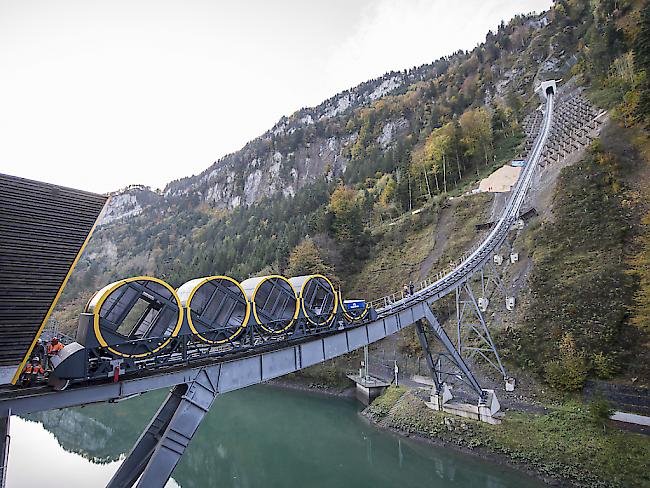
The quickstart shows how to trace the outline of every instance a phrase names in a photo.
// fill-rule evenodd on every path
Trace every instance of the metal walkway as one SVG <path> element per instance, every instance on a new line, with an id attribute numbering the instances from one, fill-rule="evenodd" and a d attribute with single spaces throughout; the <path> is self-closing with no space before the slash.
<path id="1" fill-rule="evenodd" d="M 418 334 L 437 389 L 441 387 L 431 355 L 426 330 L 442 344 L 449 357 L 477 395 L 480 405 L 487 401 L 487 391 L 483 390 L 431 310 L 431 304 L 466 284 L 475 274 L 479 273 L 505 240 L 518 217 L 552 124 L 555 82 L 548 82 L 540 87 L 546 100 L 543 122 L 525 168 L 522 172 L 499 219 L 484 240 L 461 260 L 454 269 L 435 280 L 421 283 L 413 295 L 405 298 L 395 294 L 373 302 L 378 312 L 378 319 L 365 325 L 317 338 L 307 338 L 302 342 L 263 352 L 250 351 L 241 357 L 225 358 L 143 374 L 114 383 L 75 384 L 63 391 L 54 391 L 47 387 L 27 389 L 0 389 L 0 417 L 84 405 L 97 402 L 112 402 L 158 388 L 173 388 L 167 399 L 140 438 L 108 486 L 113 488 L 130 486 L 149 487 L 164 486 L 216 396 L 282 376 L 347 353 L 381 339 L 413 324 L 417 325 Z"/>

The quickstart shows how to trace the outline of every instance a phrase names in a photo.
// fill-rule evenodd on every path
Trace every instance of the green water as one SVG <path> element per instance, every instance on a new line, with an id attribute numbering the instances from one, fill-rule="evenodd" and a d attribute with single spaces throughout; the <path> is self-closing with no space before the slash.
<path id="1" fill-rule="evenodd" d="M 218 398 L 173 474 L 169 486 L 237 488 L 344 487 L 492 488 L 537 487 L 544 486 L 512 470 L 446 449 L 411 441 L 375 428 L 358 415 L 360 407 L 354 400 L 333 398 L 264 386 L 257 386 Z M 57 412 L 48 412 L 30 417 L 31 423 L 18 418 L 13 424 L 8 477 L 8 487 L 36 486 L 44 473 L 32 470 L 34 447 L 39 446 L 39 466 L 56 466 L 60 487 L 100 486 L 106 483 L 164 398 L 164 392 L 157 392 L 115 405 L 103 405 Z"/>

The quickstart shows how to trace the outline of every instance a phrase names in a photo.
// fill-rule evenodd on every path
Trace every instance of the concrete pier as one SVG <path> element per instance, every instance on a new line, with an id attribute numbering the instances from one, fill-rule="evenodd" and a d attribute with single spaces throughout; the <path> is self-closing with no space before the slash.
<path id="1" fill-rule="evenodd" d="M 437 391 L 433 388 L 431 394 L 430 402 L 426 402 L 426 405 L 433 410 L 440 411 L 459 416 L 491 424 L 500 424 L 503 414 L 499 413 L 500 405 L 493 390 L 485 390 L 487 393 L 486 398 L 481 400 L 476 404 L 471 404 L 453 401 L 453 396 L 451 392 L 451 388 L 447 385 L 443 384 L 441 390 Z"/>
<path id="2" fill-rule="evenodd" d="M 356 386 L 356 398 L 365 405 L 369 405 L 372 401 L 383 393 L 391 384 L 383 380 L 369 375 L 368 376 L 348 374 L 348 378 L 355 382 Z"/>

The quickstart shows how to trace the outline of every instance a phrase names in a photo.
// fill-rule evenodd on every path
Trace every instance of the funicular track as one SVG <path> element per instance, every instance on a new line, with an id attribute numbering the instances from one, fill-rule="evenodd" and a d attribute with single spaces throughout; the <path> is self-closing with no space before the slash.
<path id="1" fill-rule="evenodd" d="M 378 311 L 378 319 L 371 323 L 343 332 L 316 339 L 307 338 L 302 342 L 286 347 L 282 344 L 267 347 L 265 351 L 249 351 L 239 356 L 221 358 L 194 364 L 190 367 L 179 366 L 166 370 L 141 374 L 137 377 L 110 384 L 76 385 L 65 391 L 53 391 L 47 387 L 36 387 L 25 390 L 13 388 L 0 389 L 0 412 L 26 413 L 45 409 L 66 407 L 121 398 L 142 392 L 186 382 L 195 372 L 208 366 L 221 367 L 227 371 L 245 362 L 256 361 L 260 364 L 261 381 L 316 364 L 313 360 L 311 352 L 322 349 L 322 361 L 341 355 L 392 334 L 426 317 L 428 305 L 449 294 L 465 283 L 482 268 L 494 253 L 504 242 L 512 226 L 516 222 L 551 127 L 553 107 L 553 95 L 548 95 L 542 126 L 528 158 L 528 163 L 521 174 L 499 219 L 482 242 L 463 257 L 458 265 L 446 274 L 440 272 L 436 278 L 421 282 L 412 296 L 404 297 L 399 293 L 391 294 L 370 303 Z M 276 370 L 274 358 L 289 356 L 293 353 L 295 367 L 290 370 Z M 227 391 L 254 384 L 243 379 L 229 384 Z M 98 390 L 96 394 L 83 394 L 89 390 Z"/>
<path id="2" fill-rule="evenodd" d="M 99 402 L 117 402 L 147 391 L 173 387 L 168 397 L 108 486 L 163 486 L 166 482 L 216 396 L 282 376 L 347 353 L 391 335 L 415 323 L 437 389 L 436 371 L 423 325 L 427 321 L 432 333 L 442 344 L 462 375 L 482 402 L 488 395 L 480 386 L 431 310 L 431 304 L 461 287 L 481 270 L 504 242 L 517 219 L 551 129 L 554 105 L 554 81 L 551 89 L 544 93 L 545 103 L 543 119 L 538 137 L 533 145 L 526 164 L 498 220 L 481 243 L 461 258 L 458 265 L 446 273 L 439 273 L 434 280 L 426 280 L 418 285 L 413 295 L 405 297 L 397 293 L 374 301 L 370 304 L 377 310 L 378 318 L 370 323 L 320 336 L 306 337 L 298 341 L 267 345 L 262 349 L 253 349 L 234 355 L 215 358 L 148 371 L 114 382 L 77 383 L 62 391 L 55 391 L 46 386 L 23 389 L 12 388 L 0 389 L 0 416 L 79 406 Z M 543 83 L 541 89 L 548 90 Z"/>

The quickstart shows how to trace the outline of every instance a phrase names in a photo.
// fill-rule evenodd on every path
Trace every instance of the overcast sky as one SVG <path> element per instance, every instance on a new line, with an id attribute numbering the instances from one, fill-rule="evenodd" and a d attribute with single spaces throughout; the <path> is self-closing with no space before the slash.
<path id="1" fill-rule="evenodd" d="M 272 126 L 279 118 L 305 106 L 314 106 L 340 91 L 391 70 L 398 70 L 429 62 L 460 49 L 470 49 L 485 38 L 487 31 L 518 13 L 546 10 L 552 0 L 235 0 L 228 2 L 213 0 L 0 0 L 0 172 L 98 192 L 112 191 L 134 182 L 162 188 L 170 180 L 199 173 L 220 157 L 237 149 Z"/>

